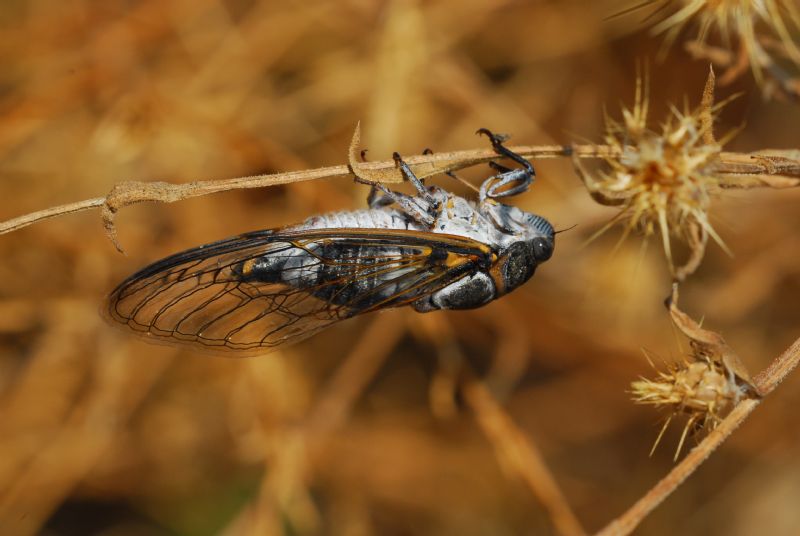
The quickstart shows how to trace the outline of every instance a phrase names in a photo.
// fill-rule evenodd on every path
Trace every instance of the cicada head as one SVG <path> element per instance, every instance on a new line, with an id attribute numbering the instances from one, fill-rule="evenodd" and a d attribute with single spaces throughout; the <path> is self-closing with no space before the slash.
<path id="1" fill-rule="evenodd" d="M 523 211 L 515 207 L 494 202 L 488 202 L 483 205 L 483 213 L 495 224 L 497 234 L 497 243 L 501 246 L 498 252 L 498 258 L 492 270 L 496 286 L 501 294 L 509 292 L 526 282 L 534 273 L 537 266 L 550 258 L 554 252 L 555 232 L 551 224 L 543 217 Z"/>

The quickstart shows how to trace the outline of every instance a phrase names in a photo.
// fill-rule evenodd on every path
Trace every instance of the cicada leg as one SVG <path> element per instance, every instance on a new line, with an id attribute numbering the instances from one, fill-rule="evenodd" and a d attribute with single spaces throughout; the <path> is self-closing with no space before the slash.
<path id="1" fill-rule="evenodd" d="M 384 207 L 392 204 L 396 201 L 392 196 L 387 194 L 380 188 L 378 184 L 370 183 L 371 185 L 370 191 L 367 197 L 367 204 L 370 209 L 375 209 Z"/>
<path id="2" fill-rule="evenodd" d="M 495 134 L 485 128 L 481 128 L 476 133 L 488 136 L 495 152 L 501 156 L 511 159 L 523 167 L 516 169 L 511 169 L 496 163 L 490 163 L 491 167 L 500 173 L 485 180 L 480 189 L 479 199 L 482 203 L 487 199 L 492 199 L 516 195 L 527 191 L 536 176 L 534 167 L 527 159 L 503 146 L 504 137 Z"/>
<path id="3" fill-rule="evenodd" d="M 369 184 L 371 188 L 367 198 L 369 208 L 381 208 L 395 203 L 411 218 L 419 223 L 430 227 L 434 225 L 439 209 L 439 203 L 422 182 L 402 159 L 399 154 L 395 152 L 393 157 L 397 166 L 403 175 L 416 188 L 418 196 L 412 196 L 391 190 L 381 183 L 374 183 L 355 177 L 356 183 Z"/>

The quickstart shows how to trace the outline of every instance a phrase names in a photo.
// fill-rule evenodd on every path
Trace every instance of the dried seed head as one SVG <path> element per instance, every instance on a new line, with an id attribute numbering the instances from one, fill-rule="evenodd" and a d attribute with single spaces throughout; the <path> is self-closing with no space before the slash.
<path id="1" fill-rule="evenodd" d="M 609 225 L 600 230 L 599 235 L 618 220 L 626 220 L 626 234 L 633 229 L 639 229 L 649 236 L 659 231 L 662 236 L 664 250 L 674 274 L 678 275 L 684 267 L 675 270 L 669 237 L 687 242 L 695 255 L 701 257 L 709 234 L 725 248 L 709 222 L 710 193 L 719 184 L 713 168 L 722 146 L 714 140 L 711 130 L 713 119 L 722 105 L 711 106 L 710 100 L 705 106 L 693 111 L 672 108 L 670 115 L 657 132 L 647 127 L 648 101 L 640 79 L 637 83 L 636 99 L 632 109 L 623 109 L 622 123 L 607 118 L 607 132 L 604 140 L 610 151 L 605 159 L 608 169 L 595 177 L 587 173 L 575 158 L 576 169 L 595 200 L 603 204 L 622 206 L 622 211 Z"/>
<path id="2" fill-rule="evenodd" d="M 676 414 L 687 414 L 688 419 L 675 455 L 676 460 L 689 431 L 698 431 L 704 428 L 713 429 L 730 409 L 749 393 L 747 386 L 742 384 L 733 372 L 726 369 L 724 365 L 706 356 L 696 356 L 694 360 L 671 366 L 664 372 L 659 371 L 657 378 L 653 380 L 643 378 L 631 384 L 633 400 L 637 403 L 670 408 L 673 412 L 667 419 L 653 446 L 652 454 L 671 420 Z"/>
<path id="3" fill-rule="evenodd" d="M 792 38 L 791 31 L 800 29 L 800 14 L 795 0 L 680 0 L 671 2 L 678 5 L 674 12 L 654 25 L 653 33 L 666 35 L 665 46 L 669 46 L 688 25 L 692 24 L 697 27 L 695 42 L 703 47 L 710 32 L 717 32 L 728 47 L 732 42 L 738 44 L 740 57 L 729 61 L 729 72 L 725 77 L 728 81 L 741 73 L 744 67 L 749 63 L 756 79 L 762 82 L 764 69 L 769 70 L 771 75 L 781 75 L 770 52 L 787 59 L 800 67 L 800 49 Z M 709 58 L 720 60 L 720 55 L 709 50 L 709 54 L 698 54 Z"/>

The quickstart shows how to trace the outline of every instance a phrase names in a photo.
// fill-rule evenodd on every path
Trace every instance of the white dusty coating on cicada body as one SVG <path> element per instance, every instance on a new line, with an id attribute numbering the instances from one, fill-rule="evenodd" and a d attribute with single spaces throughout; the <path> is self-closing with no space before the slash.
<path id="1" fill-rule="evenodd" d="M 469 275 L 413 303 L 413 307 L 421 313 L 439 309 L 464 309 L 478 307 L 515 289 L 532 276 L 538 264 L 547 260 L 552 254 L 555 235 L 552 225 L 542 217 L 490 199 L 475 203 L 436 187 L 429 187 L 427 203 L 436 207 L 431 222 L 421 222 L 402 210 L 379 206 L 366 210 L 334 213 L 311 217 L 300 225 L 286 229 L 294 231 L 347 228 L 412 231 L 465 237 L 487 245 L 493 253 L 493 259 Z M 305 252 L 298 252 L 293 264 L 312 261 Z M 403 255 L 399 248 L 381 251 L 385 255 Z M 362 257 L 374 255 L 375 250 L 364 250 Z M 382 287 L 390 292 L 395 288 L 390 285 Z"/>

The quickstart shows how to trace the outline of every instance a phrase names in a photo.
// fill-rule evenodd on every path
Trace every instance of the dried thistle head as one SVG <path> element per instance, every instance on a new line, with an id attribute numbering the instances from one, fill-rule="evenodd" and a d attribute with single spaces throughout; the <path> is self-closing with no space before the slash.
<path id="1" fill-rule="evenodd" d="M 727 412 L 735 406 L 740 400 L 748 395 L 749 389 L 747 385 L 741 382 L 734 372 L 727 369 L 725 365 L 709 356 L 695 354 L 691 359 L 679 364 L 669 366 L 666 371 L 659 371 L 656 379 L 643 378 L 630 384 L 633 399 L 636 403 L 668 408 L 672 411 L 667 418 L 651 450 L 651 456 L 674 416 L 683 414 L 689 415 L 675 453 L 676 460 L 689 432 L 715 428 Z"/>
<path id="2" fill-rule="evenodd" d="M 637 81 L 636 97 L 633 109 L 623 109 L 622 123 L 606 118 L 607 130 L 604 141 L 610 151 L 604 159 L 608 169 L 595 177 L 586 172 L 578 160 L 574 159 L 576 170 L 594 199 L 602 204 L 621 206 L 622 210 L 610 223 L 599 231 L 597 236 L 621 219 L 626 221 L 625 236 L 633 229 L 639 229 L 647 236 L 660 232 L 665 253 L 674 276 L 680 281 L 698 266 L 709 235 L 726 248 L 708 220 L 708 212 L 712 192 L 719 184 L 713 165 L 718 158 L 722 144 L 715 141 L 711 130 L 714 117 L 725 103 L 713 105 L 713 76 L 710 76 L 702 104 L 698 109 L 681 111 L 673 107 L 669 116 L 657 131 L 647 127 L 648 100 L 641 79 Z M 676 269 L 673 261 L 670 237 L 686 242 L 692 251 L 692 256 L 684 265 Z"/>
<path id="3" fill-rule="evenodd" d="M 673 12 L 662 19 L 653 26 L 653 33 L 665 35 L 665 49 L 672 44 L 687 26 L 695 26 L 697 30 L 694 40 L 687 43 L 687 47 L 694 55 L 726 66 L 728 70 L 723 77 L 724 84 L 731 81 L 746 70 L 748 63 L 758 83 L 764 82 L 764 71 L 782 84 L 783 88 L 793 92 L 796 81 L 787 79 L 787 73 L 780 68 L 775 61 L 777 57 L 787 59 L 796 66 L 800 67 L 800 50 L 791 33 L 800 30 L 800 14 L 795 0 L 667 0 L 676 6 Z M 707 38 L 712 31 L 722 38 L 723 47 L 712 47 L 707 44 Z M 654 0 L 637 7 L 663 2 Z M 737 45 L 738 49 L 734 52 L 731 47 Z"/>

